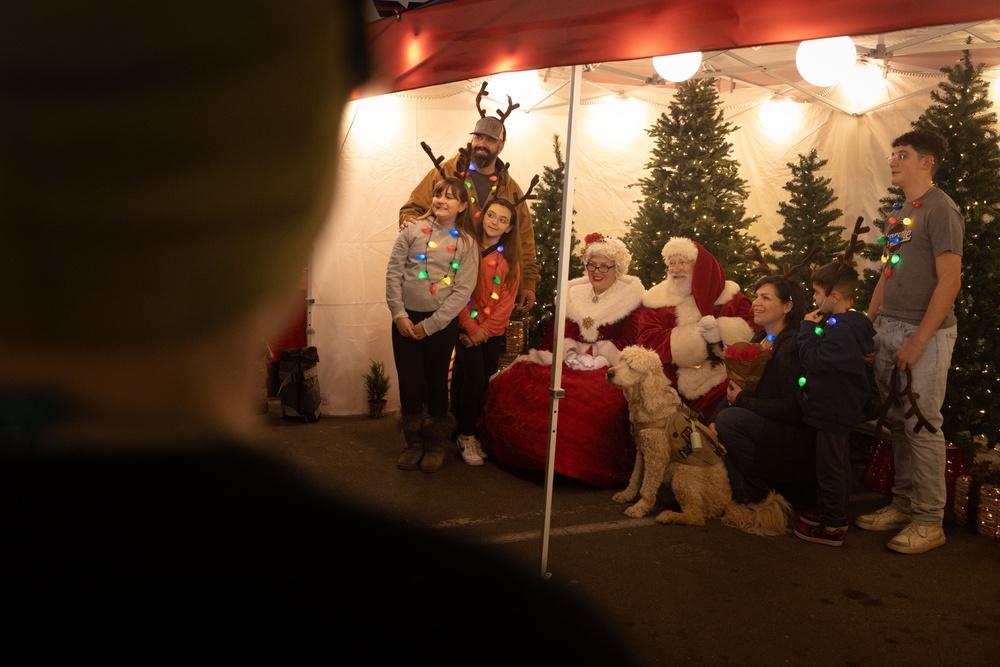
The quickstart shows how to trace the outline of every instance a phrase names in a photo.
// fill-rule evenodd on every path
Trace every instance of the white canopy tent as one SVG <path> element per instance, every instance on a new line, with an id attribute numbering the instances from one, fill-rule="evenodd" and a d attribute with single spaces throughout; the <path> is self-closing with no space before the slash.
<path id="1" fill-rule="evenodd" d="M 597 2 L 553 3 L 532 9 L 522 0 L 452 0 L 452 11 L 436 13 L 445 27 L 434 40 L 434 7 L 426 8 L 429 28 L 416 21 L 384 50 L 385 64 L 396 56 L 392 90 L 407 91 L 355 102 L 344 125 L 340 192 L 327 234 L 316 247 L 310 274 L 310 341 L 322 349 L 321 386 L 331 388 L 329 410 L 336 414 L 362 412 L 361 375 L 370 359 L 391 359 L 390 321 L 383 297 L 385 263 L 397 231 L 398 207 L 429 167 L 419 142 L 426 141 L 437 154 L 450 154 L 466 142 L 475 119 L 469 95 L 479 88 L 479 76 L 551 64 L 515 96 L 522 112 L 507 119 L 508 138 L 503 157 L 520 183 L 554 162 L 553 136 L 565 135 L 566 177 L 563 210 L 578 212 L 574 219 L 580 237 L 595 230 L 621 237 L 637 207 L 629 187 L 640 178 L 652 145 L 644 131 L 668 105 L 672 91 L 659 76 L 648 72 L 647 56 L 723 46 L 703 64 L 703 75 L 718 78 L 726 116 L 741 126 L 730 138 L 751 192 L 747 214 L 762 216 L 753 233 L 767 243 L 781 223 L 775 214 L 788 174 L 785 165 L 813 149 L 830 162 L 827 171 L 847 220 L 861 214 L 871 219 L 889 182 L 883 159 L 888 145 L 928 104 L 936 73 L 897 65 L 895 49 L 946 39 L 957 32 L 970 34 L 996 54 L 997 27 L 980 21 L 931 30 L 923 35 L 866 38 L 872 45 L 862 54 L 881 63 L 881 83 L 865 101 L 846 89 L 816 91 L 788 70 L 788 46 L 749 48 L 796 26 L 807 37 L 831 36 L 843 31 L 844 17 L 804 29 L 800 14 L 781 2 L 759 2 L 765 11 L 748 13 L 746 18 L 771 19 L 755 29 L 721 38 L 704 30 L 720 19 L 709 2 L 654 3 L 626 0 L 614 9 L 623 27 Z M 581 65 L 578 41 L 553 30 L 540 13 L 578 12 L 582 26 L 628 37 L 628 48 L 616 52 L 644 56 L 643 63 Z M 551 420 L 541 561 L 542 575 L 547 575 L 548 542 L 561 364 L 553 365 Z M 556 42 L 575 47 L 574 55 L 554 54 L 548 41 L 521 42 L 513 36 L 547 30 Z M 519 46 L 500 64 L 487 65 L 505 38 Z M 583 69 L 596 74 L 588 83 L 601 91 L 582 105 Z M 774 97 L 787 97 L 782 118 L 768 120 Z M 529 10 L 534 22 L 509 24 L 511 9 Z M 742 18 L 737 2 L 721 2 L 723 19 Z M 645 39 L 656 24 L 670 28 L 672 39 Z M 569 219 L 564 215 L 560 257 L 569 253 Z M 385 18 L 373 33 L 376 43 L 395 28 Z M 472 78 L 449 83 L 448 68 L 467 71 Z M 973 13 L 962 18 L 997 18 L 971 1 Z M 856 3 L 811 3 L 811 11 Z M 859 20 L 856 25 L 881 26 L 887 19 Z M 567 280 L 566 264 L 560 261 L 560 290 Z M 558 25 L 573 31 L 564 14 L 556 14 Z M 561 336 L 557 336 L 553 357 L 561 359 Z M 562 304 L 556 303 L 555 318 L 562 318 Z M 656 23 L 664 14 L 675 23 Z M 569 78 L 568 95 L 559 81 Z M 414 90 L 417 81 L 434 85 Z M 609 53 L 606 44 L 593 53 Z"/>
<path id="2" fill-rule="evenodd" d="M 884 77 L 879 60 L 873 97 L 859 101 L 845 85 L 819 90 L 794 78 L 794 44 L 732 49 L 705 56 L 705 68 L 718 78 L 724 116 L 739 128 L 729 137 L 749 190 L 747 214 L 762 216 L 751 231 L 765 242 L 772 241 L 782 221 L 775 211 L 789 196 L 783 187 L 791 176 L 786 164 L 814 148 L 829 162 L 822 174 L 830 178 L 847 222 L 861 215 L 871 220 L 889 183 L 884 159 L 889 142 L 930 104 L 930 93 L 944 79 L 937 68 L 956 62 L 968 34 L 979 34 L 973 59 L 991 64 L 990 77 L 1000 78 L 1000 20 L 960 28 L 952 25 L 857 37 L 858 50 L 875 49 L 880 41 L 899 55 Z M 450 155 L 466 141 L 476 119 L 475 98 L 483 78 L 491 78 L 490 91 L 499 95 L 503 77 L 480 77 L 362 99 L 349 104 L 343 129 L 339 191 L 326 233 L 315 246 L 310 282 L 312 343 L 320 348 L 320 385 L 330 398 L 323 411 L 332 415 L 362 414 L 366 409 L 362 378 L 370 359 L 384 360 L 392 373 L 389 312 L 384 302 L 384 270 L 389 251 L 397 233 L 398 210 L 413 186 L 433 166 L 419 144 L 425 140 L 437 154 Z M 637 209 L 638 190 L 629 187 L 643 176 L 653 143 L 645 132 L 667 108 L 675 87 L 647 82 L 656 78 L 649 59 L 583 67 L 575 153 L 574 205 L 577 236 L 597 231 L 620 238 Z M 523 185 L 546 166 L 554 166 L 553 137 L 558 134 L 566 156 L 570 67 L 539 69 L 532 84 L 511 94 L 522 105 L 507 121 L 509 137 L 502 156 Z M 789 113 L 771 121 L 775 105 Z M 769 104 L 777 94 L 790 101 L 780 105 Z M 505 108 L 507 100 L 496 95 L 491 103 Z M 388 410 L 399 407 L 393 389 Z M 735 63 L 751 62 L 740 73 Z M 1000 101 L 1000 92 L 993 86 L 994 101 Z"/>

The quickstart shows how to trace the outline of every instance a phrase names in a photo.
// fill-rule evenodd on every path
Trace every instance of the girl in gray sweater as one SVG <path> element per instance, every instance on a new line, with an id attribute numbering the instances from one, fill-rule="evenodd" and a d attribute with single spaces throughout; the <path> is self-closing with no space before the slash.
<path id="1" fill-rule="evenodd" d="M 460 179 L 448 178 L 436 185 L 429 213 L 400 231 L 389 259 L 386 274 L 386 298 L 393 320 L 392 343 L 399 384 L 401 407 L 400 429 L 404 436 L 405 446 L 397 465 L 404 470 L 420 469 L 425 472 L 434 472 L 443 465 L 444 449 L 454 430 L 454 419 L 448 412 L 448 372 L 451 356 L 459 334 L 457 315 L 469 300 L 478 278 L 479 254 L 474 225 L 470 215 L 468 189 Z"/>

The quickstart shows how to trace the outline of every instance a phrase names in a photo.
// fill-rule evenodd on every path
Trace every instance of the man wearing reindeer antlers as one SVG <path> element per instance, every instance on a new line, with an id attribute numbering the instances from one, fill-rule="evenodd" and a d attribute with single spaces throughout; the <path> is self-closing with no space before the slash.
<path id="1" fill-rule="evenodd" d="M 904 407 L 890 413 L 895 472 L 892 503 L 874 513 L 858 517 L 855 524 L 867 530 L 884 531 L 901 530 L 886 546 L 899 553 L 918 554 L 945 544 L 942 526 L 946 496 L 946 442 L 941 428 L 943 420 L 941 412 L 957 331 L 954 303 L 960 288 L 964 230 L 964 221 L 955 202 L 932 183 L 947 151 L 947 140 L 933 132 L 917 130 L 906 133 L 894 140 L 888 160 L 892 184 L 904 190 L 905 202 L 895 205 L 885 228 L 884 270 L 870 300 L 868 315 L 874 322 L 877 334 L 876 378 L 881 396 L 893 394 L 892 374 L 895 369 L 900 387 L 908 384 L 910 397 L 919 403 L 911 408 L 907 399 L 902 399 Z"/>
<path id="2" fill-rule="evenodd" d="M 499 159 L 507 138 L 505 119 L 520 105 L 509 103 L 506 112 L 498 112 L 498 117 L 487 116 L 480 103 L 487 93 L 485 81 L 476 99 L 480 117 L 471 133 L 472 139 L 469 150 L 471 157 L 467 172 L 463 176 L 473 189 L 471 200 L 471 212 L 476 227 L 481 227 L 483 206 L 495 187 L 493 196 L 517 202 L 518 235 L 521 248 L 521 282 L 516 307 L 523 312 L 530 310 L 535 302 L 535 290 L 539 277 L 530 209 L 524 200 L 523 190 L 508 173 L 509 166 Z M 436 168 L 431 169 L 414 189 L 406 203 L 401 207 L 399 217 L 400 228 L 428 213 L 435 185 L 443 178 L 442 172 L 449 175 L 465 170 L 458 168 L 462 155 L 458 154 Z"/>

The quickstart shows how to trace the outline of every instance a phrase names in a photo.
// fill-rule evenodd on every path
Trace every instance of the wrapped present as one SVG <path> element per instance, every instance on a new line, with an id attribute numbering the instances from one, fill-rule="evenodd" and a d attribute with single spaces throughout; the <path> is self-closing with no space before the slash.
<path id="1" fill-rule="evenodd" d="M 1000 540 L 1000 486 L 985 482 L 979 487 L 979 498 L 977 514 L 977 529 L 979 533 Z"/>
<path id="2" fill-rule="evenodd" d="M 723 360 L 729 380 L 738 385 L 745 391 L 751 391 L 755 389 L 761 378 L 770 355 L 770 350 L 757 343 L 740 342 L 728 345 Z"/>
<path id="3" fill-rule="evenodd" d="M 972 488 L 972 481 L 970 475 L 961 475 L 956 478 L 955 485 L 955 495 L 953 505 L 956 523 L 961 526 L 965 526 L 974 527 L 976 523 L 976 513 L 978 508 L 975 505 L 977 500 L 970 492 Z"/>
<path id="4" fill-rule="evenodd" d="M 869 489 L 885 495 L 891 495 L 894 482 L 894 464 L 892 442 L 889 438 L 879 437 L 873 446 L 871 456 L 864 474 L 864 483 Z M 947 503 L 951 504 L 955 501 L 956 480 L 959 476 L 968 474 L 970 467 L 969 456 L 963 451 L 955 447 L 947 447 L 946 452 L 946 461 L 945 478 L 947 494 Z"/>
<path id="5" fill-rule="evenodd" d="M 516 356 L 520 354 L 524 353 L 525 341 L 525 335 L 527 327 L 525 321 L 521 320 L 511 320 L 506 330 L 506 353 Z"/>
<path id="6" fill-rule="evenodd" d="M 503 371 L 510 367 L 513 362 L 519 355 L 512 353 L 504 353 L 499 356 L 498 365 L 498 371 Z"/>

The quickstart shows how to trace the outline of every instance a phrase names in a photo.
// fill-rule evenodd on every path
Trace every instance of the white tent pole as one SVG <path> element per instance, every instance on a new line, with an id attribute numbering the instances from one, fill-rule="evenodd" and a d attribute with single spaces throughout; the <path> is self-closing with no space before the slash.
<path id="1" fill-rule="evenodd" d="M 553 486 L 559 399 L 565 395 L 561 385 L 564 333 L 565 292 L 568 279 L 568 270 L 571 253 L 575 151 L 573 147 L 580 101 L 580 89 L 582 81 L 582 69 L 578 64 L 572 67 L 564 176 L 564 188 L 556 296 L 553 320 L 552 383 L 550 389 L 550 427 L 546 471 L 544 521 L 542 534 L 541 573 L 544 579 L 551 575 L 547 571 L 548 548 L 551 519 L 552 491 Z"/>

